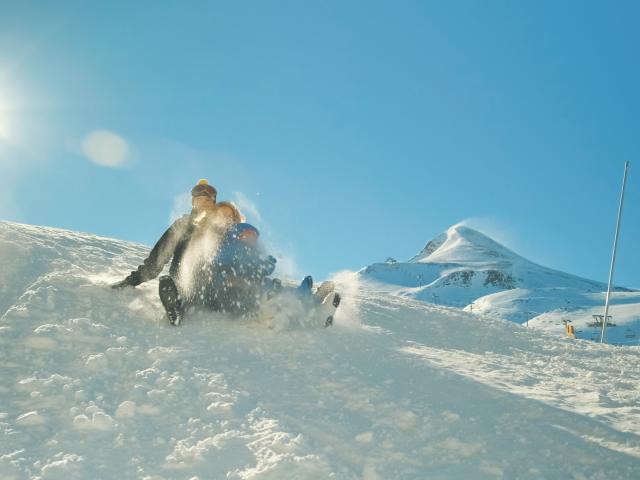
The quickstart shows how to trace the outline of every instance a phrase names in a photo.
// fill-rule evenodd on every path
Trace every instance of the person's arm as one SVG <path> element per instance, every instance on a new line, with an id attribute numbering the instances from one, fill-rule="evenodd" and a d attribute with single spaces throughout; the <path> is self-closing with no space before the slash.
<path id="1" fill-rule="evenodd" d="M 245 247 L 243 250 L 244 256 L 242 268 L 246 271 L 247 274 L 256 279 L 261 279 L 272 274 L 275 269 L 276 261 L 275 257 L 269 255 L 265 255 L 260 248 L 254 246 L 250 247 Z"/>
<path id="2" fill-rule="evenodd" d="M 227 272 L 227 274 L 238 275 L 247 278 L 261 279 L 271 274 L 275 270 L 276 260 L 273 256 L 264 254 L 258 247 L 246 244 L 239 240 L 234 240 L 223 245 L 216 258 L 216 267 L 219 272 Z"/>
<path id="3" fill-rule="evenodd" d="M 276 258 L 271 255 L 261 256 L 260 257 L 257 267 L 258 273 L 260 277 L 266 277 L 270 275 L 274 272 L 276 266 L 276 262 L 277 262 Z"/>
<path id="4" fill-rule="evenodd" d="M 189 216 L 183 216 L 168 228 L 153 248 L 149 255 L 140 266 L 123 280 L 113 285 L 112 288 L 119 288 L 127 286 L 135 286 L 157 277 L 172 257 L 178 244 L 185 234 L 189 224 Z"/>

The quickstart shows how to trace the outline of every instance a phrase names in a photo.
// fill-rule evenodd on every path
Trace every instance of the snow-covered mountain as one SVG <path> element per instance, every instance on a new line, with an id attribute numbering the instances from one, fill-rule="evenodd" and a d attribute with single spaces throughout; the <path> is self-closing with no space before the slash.
<path id="1" fill-rule="evenodd" d="M 253 322 L 203 316 L 188 316 L 181 328 L 169 327 L 157 296 L 157 281 L 121 291 L 110 290 L 109 283 L 123 277 L 149 253 L 147 247 L 76 232 L 0 222 L 0 479 L 14 479 L 328 479 L 347 480 L 410 479 L 601 478 L 634 479 L 640 478 L 640 349 L 583 342 L 528 329 L 514 323 L 372 291 L 356 273 L 337 276 L 344 300 L 332 328 L 271 330 Z"/>
<path id="2" fill-rule="evenodd" d="M 510 320 L 564 333 L 563 319 L 572 322 L 580 338 L 596 338 L 599 329 L 588 325 L 594 322 L 593 315 L 603 313 L 605 284 L 544 267 L 522 257 L 477 230 L 458 224 L 428 242 L 422 251 L 406 262 L 389 261 L 370 265 L 360 271 L 362 277 L 380 290 L 436 304 L 459 307 L 472 312 Z M 609 329 L 607 338 L 618 343 L 638 344 L 640 337 L 640 293 L 617 287 L 613 296 L 611 315 L 616 326 Z"/>

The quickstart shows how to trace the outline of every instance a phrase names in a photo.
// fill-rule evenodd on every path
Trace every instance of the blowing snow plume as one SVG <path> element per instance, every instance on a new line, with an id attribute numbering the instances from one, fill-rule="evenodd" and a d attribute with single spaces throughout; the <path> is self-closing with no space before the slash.
<path id="1" fill-rule="evenodd" d="M 196 294 L 194 287 L 197 278 L 202 275 L 208 275 L 211 282 L 211 267 L 222 243 L 219 232 L 224 232 L 228 225 L 225 219 L 215 216 L 207 215 L 203 212 L 194 219 L 194 225 L 202 222 L 206 222 L 210 223 L 212 228 L 205 228 L 195 229 L 193 234 L 189 241 L 189 245 L 184 254 L 181 260 L 178 275 L 178 286 L 182 293 L 189 298 Z"/>

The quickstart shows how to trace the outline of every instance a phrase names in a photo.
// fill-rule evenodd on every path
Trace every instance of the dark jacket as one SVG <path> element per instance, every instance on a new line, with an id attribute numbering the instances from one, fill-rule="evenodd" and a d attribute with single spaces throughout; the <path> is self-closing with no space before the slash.
<path id="1" fill-rule="evenodd" d="M 212 274 L 209 279 L 203 282 L 200 298 L 195 301 L 203 303 L 212 309 L 234 315 L 244 315 L 257 309 L 263 293 L 274 287 L 274 281 L 266 279 L 275 269 L 276 259 L 264 253 L 257 240 L 259 235 L 256 228 L 246 223 L 240 223 L 231 228 L 225 235 L 212 266 Z M 248 233 L 252 234 L 251 239 L 243 236 Z"/>
<path id="2" fill-rule="evenodd" d="M 249 243 L 244 242 L 240 237 L 243 232 L 250 231 L 254 233 L 256 240 L 259 235 L 258 230 L 248 223 L 241 223 L 235 225 L 226 233 L 218 253 L 215 260 L 215 267 L 217 271 L 227 276 L 233 276 L 242 277 L 255 283 L 259 283 L 274 271 L 276 262 L 275 258 L 264 253 L 262 249 L 255 242 Z"/>
<path id="3" fill-rule="evenodd" d="M 130 285 L 135 286 L 155 278 L 160 274 L 166 264 L 172 259 L 170 269 L 170 275 L 175 279 L 179 273 L 180 264 L 192 238 L 198 229 L 211 227 L 205 222 L 199 225 L 196 221 L 196 216 L 193 214 L 183 216 L 174 222 L 165 232 L 155 245 L 147 258 L 143 263 L 123 281 Z"/>

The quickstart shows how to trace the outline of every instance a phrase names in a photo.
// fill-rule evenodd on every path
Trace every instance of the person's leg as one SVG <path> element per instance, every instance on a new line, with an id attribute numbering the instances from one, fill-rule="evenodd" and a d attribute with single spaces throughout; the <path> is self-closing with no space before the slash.
<path id="1" fill-rule="evenodd" d="M 222 311 L 227 314 L 233 317 L 243 316 L 255 309 L 255 300 L 248 289 L 246 285 L 234 285 L 230 286 L 226 286 L 220 293 L 219 299 Z"/>
<path id="2" fill-rule="evenodd" d="M 244 279 L 236 277 L 225 282 L 222 288 L 217 291 L 217 299 L 221 311 L 233 317 L 245 316 L 257 310 L 258 306 L 258 297 L 260 290 L 257 286 Z"/>
<path id="3" fill-rule="evenodd" d="M 182 319 L 184 311 L 183 310 L 183 302 L 180 296 L 175 282 L 171 276 L 162 276 L 159 280 L 159 295 L 168 317 L 171 324 L 175 326 L 179 325 Z"/>

